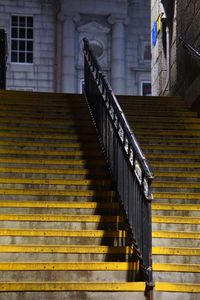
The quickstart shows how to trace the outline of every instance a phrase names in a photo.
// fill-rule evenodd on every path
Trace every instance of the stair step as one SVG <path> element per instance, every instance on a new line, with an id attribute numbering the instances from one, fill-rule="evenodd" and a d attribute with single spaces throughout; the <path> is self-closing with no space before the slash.
<path id="1" fill-rule="evenodd" d="M 108 254 L 110 255 L 113 254 L 121 254 L 130 255 L 134 253 L 134 249 L 128 246 L 124 247 L 119 247 L 105 246 L 99 245 L 101 246 L 85 245 L 35 245 L 31 244 L 33 245 L 0 245 L 0 253 L 54 253 L 76 254 Z"/>
<path id="2" fill-rule="evenodd" d="M 182 211 L 199 211 L 200 209 L 200 205 L 192 204 L 186 204 L 162 203 L 153 203 L 152 205 L 152 209 L 155 211 L 160 211 L 158 210 L 165 211 L 175 211 L 173 212 Z M 0 205 L 1 207 L 1 202 Z"/>
<path id="3" fill-rule="evenodd" d="M 92 282 L 17 282 L 19 283 L 13 282 L 3 282 L 5 283 L 0 283 L 0 290 L 1 292 L 6 291 L 4 292 L 13 291 L 19 291 L 23 292 L 28 291 L 95 291 L 93 292 L 102 291 L 111 292 L 118 291 L 116 292 L 125 291 L 144 291 L 145 289 L 145 283 L 143 282 L 116 282 L 118 283 L 110 282 L 100 282 L 96 283 Z"/>
<path id="4" fill-rule="evenodd" d="M 30 142 L 29 141 L 25 142 L 23 142 L 15 140 L 10 141 L 8 140 L 1 140 L 0 143 L 1 146 L 6 147 L 8 146 L 13 148 L 15 147 L 19 147 L 23 149 L 26 148 L 31 148 L 35 147 L 42 148 L 52 148 L 57 150 L 57 152 L 59 148 L 79 148 L 87 150 L 85 151 L 92 149 L 98 149 L 99 151 L 99 145 L 96 145 L 92 142 L 94 141 L 87 141 L 87 145 L 84 144 L 79 142 L 74 142 L 58 141 L 60 142 L 54 141 L 48 141 L 48 143 L 42 142 L 38 142 L 34 141 Z"/>
<path id="5" fill-rule="evenodd" d="M 65 134 L 59 135 L 57 133 L 53 134 L 54 133 L 48 134 L 44 133 L 35 133 L 37 134 L 29 133 L 24 134 L 20 133 L 2 132 L 0 132 L 0 136 L 5 138 L 9 138 L 14 137 L 19 139 L 24 138 L 29 138 L 39 140 L 43 139 L 57 140 L 79 140 L 88 140 L 92 137 L 95 138 L 96 136 L 94 131 L 94 133 L 90 133 L 85 136 L 80 134 L 70 133 L 67 134 L 67 131 Z"/>
<path id="6" fill-rule="evenodd" d="M 74 237 L 95 238 L 126 238 L 128 233 L 124 230 L 119 230 L 115 231 L 109 230 L 110 231 L 100 230 L 67 230 L 41 229 L 16 229 L 4 228 L 0 228 L 0 236 L 26 236 L 35 237 L 33 236 L 40 237 Z"/>
<path id="7" fill-rule="evenodd" d="M 86 179 L 82 180 L 76 179 L 72 180 L 68 179 L 42 179 L 22 178 L 1 178 L 0 176 L 0 185 L 3 184 L 22 184 L 41 185 L 58 185 L 71 186 L 69 187 L 76 186 L 89 186 L 87 187 L 96 186 L 106 186 L 110 187 L 112 186 L 112 182 L 111 179 L 105 179 L 101 180 L 95 179 L 96 180 L 90 179 Z"/>
<path id="8" fill-rule="evenodd" d="M 1 208 L 5 207 L 9 207 L 14 208 L 12 207 L 19 208 L 48 208 L 52 209 L 53 208 L 62 208 L 64 209 L 69 208 L 86 209 L 90 209 L 94 208 L 95 209 L 99 208 L 108 209 L 119 209 L 119 204 L 117 203 L 113 203 L 93 202 L 76 202 L 56 201 L 13 201 L 5 200 L 7 201 L 0 200 L 0 206 Z"/>
<path id="9" fill-rule="evenodd" d="M 37 189 L 33 189 L 29 190 L 23 189 L 0 189 L 0 194 L 3 195 L 29 195 L 48 196 L 66 196 L 85 197 L 100 197 L 111 198 L 116 196 L 116 192 L 112 191 L 106 191 L 86 190 L 57 190 Z"/>
<path id="10" fill-rule="evenodd" d="M 155 223 L 161 223 L 180 224 L 193 224 L 200 225 L 200 218 L 195 217 L 181 216 L 157 216 L 159 215 L 155 216 L 155 214 L 152 218 L 152 222 Z"/>
<path id="11" fill-rule="evenodd" d="M 199 200 L 199 193 L 184 193 L 178 192 L 180 193 L 176 192 L 154 192 L 153 194 L 155 199 L 175 199 L 173 200 L 177 199 L 178 201 L 178 199 L 187 200 Z"/>
<path id="12" fill-rule="evenodd" d="M 184 178 L 185 180 L 189 179 L 193 179 L 193 178 L 195 179 L 200 178 L 200 173 L 198 172 L 190 172 L 192 171 L 184 172 L 179 172 L 181 171 L 177 172 L 173 171 L 173 172 L 168 171 L 164 172 L 158 171 L 157 170 L 156 175 L 157 178 L 161 177 L 165 178 L 164 177 L 170 178 L 168 177 L 175 178 Z"/>
<path id="13" fill-rule="evenodd" d="M 65 158 L 70 157 L 102 157 L 102 153 L 96 150 L 90 150 L 90 149 L 86 151 L 82 150 L 69 151 L 47 150 L 31 150 L 11 149 L 0 149 L 0 155 L 16 155 L 24 157 L 25 155 L 34 156 L 64 156 Z"/>
<path id="14" fill-rule="evenodd" d="M 185 272 L 196 273 L 200 273 L 200 265 L 195 265 L 177 264 L 171 264 L 157 263 L 153 263 L 153 269 L 154 271 L 171 272 Z"/>
<path id="15" fill-rule="evenodd" d="M 187 255 L 196 256 L 200 256 L 200 250 L 199 248 L 195 248 L 177 247 L 155 247 L 155 245 L 152 249 L 152 254 L 155 255 L 159 255 L 180 256 L 189 256 Z"/>
<path id="16" fill-rule="evenodd" d="M 26 221 L 31 222 L 29 221 L 36 222 L 74 222 L 95 223 L 120 223 L 124 222 L 122 217 L 117 215 L 115 216 L 95 215 L 66 215 L 62 214 L 57 215 L 49 214 L 24 214 L 26 215 L 18 214 L 0 214 L 0 221 Z"/>
<path id="17" fill-rule="evenodd" d="M 200 293 L 200 284 L 183 283 L 179 283 L 161 282 L 156 282 L 155 285 L 155 290 L 159 292 L 170 292 L 171 295 L 171 292 L 188 293 Z M 166 296 L 169 297 L 169 295 Z M 196 295 L 195 296 L 196 298 Z"/>
<path id="18" fill-rule="evenodd" d="M 30 158 L 16 158 L 18 157 L 10 158 L 11 157 L 4 158 L 0 157 L 0 163 L 3 164 L 18 164 L 22 165 L 23 164 L 28 165 L 26 164 L 32 165 L 36 164 L 37 165 L 54 165 L 69 166 L 67 165 L 74 166 L 90 166 L 94 165 L 99 166 L 105 166 L 105 161 L 104 163 L 103 159 L 95 159 L 93 158 L 89 160 L 83 159 L 50 159 Z"/>
<path id="19" fill-rule="evenodd" d="M 185 159 L 190 160 L 195 160 L 199 161 L 199 154 L 195 154 L 179 153 L 147 153 L 147 157 L 151 159 L 151 158 L 159 160 L 160 159 L 171 159 L 176 161 L 180 159 L 180 160 L 182 159 L 187 160 Z"/>
<path id="20" fill-rule="evenodd" d="M 154 230 L 152 233 L 152 237 L 154 238 L 158 238 L 177 239 L 200 239 L 200 232 L 196 232 L 190 231 L 192 232 L 186 231 L 167 231 L 162 230 L 156 231 Z"/>

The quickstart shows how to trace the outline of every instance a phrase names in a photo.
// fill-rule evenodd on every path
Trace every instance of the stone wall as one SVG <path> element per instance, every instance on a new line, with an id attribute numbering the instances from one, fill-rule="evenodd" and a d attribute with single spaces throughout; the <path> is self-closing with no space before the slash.
<path id="1" fill-rule="evenodd" d="M 24 0 L 0 0 L 0 27 L 5 29 L 7 33 L 8 49 L 9 52 L 7 64 L 7 89 L 41 91 L 54 91 L 54 75 L 55 41 L 55 23 L 53 3 L 52 1 L 42 1 L 38 0 L 32 1 Z M 33 54 L 34 52 L 33 64 L 29 64 L 11 63 L 10 50 L 10 46 L 11 32 L 10 28 L 11 20 L 11 15 L 34 16 L 34 34 L 33 43 L 34 47 Z"/>
<path id="2" fill-rule="evenodd" d="M 162 16 L 161 30 L 157 37 L 157 42 L 155 46 L 152 45 L 152 79 L 153 95 L 169 94 L 182 95 L 190 107 L 200 95 L 199 89 L 200 81 L 200 63 L 188 52 L 183 48 L 182 44 L 179 40 L 179 37 L 181 37 L 198 51 L 200 51 L 200 29 L 199 25 L 200 15 L 200 0 L 189 0 L 185 1 L 177 0 L 173 1 L 169 0 L 151 0 L 151 27 L 153 27 L 153 23 L 157 20 L 158 16 Z M 167 48 L 165 44 L 166 38 L 165 33 L 166 35 L 165 27 L 169 28 L 169 61 L 167 55 Z"/>
<path id="3" fill-rule="evenodd" d="M 87 37 L 93 44 L 95 49 L 100 53 L 99 60 L 102 67 L 117 94 L 141 94 L 141 82 L 150 82 L 150 59 L 148 47 L 150 40 L 150 6 L 148 0 L 64 0 L 57 1 L 53 0 L 0 0 L 0 28 L 6 29 L 8 40 L 8 48 L 9 52 L 7 64 L 7 89 L 13 89 L 38 91 L 77 92 L 81 92 L 81 83 L 83 80 L 83 69 L 82 38 Z M 33 16 L 34 20 L 34 38 L 33 63 L 12 63 L 10 50 L 11 40 L 11 15 L 29 16 Z"/>

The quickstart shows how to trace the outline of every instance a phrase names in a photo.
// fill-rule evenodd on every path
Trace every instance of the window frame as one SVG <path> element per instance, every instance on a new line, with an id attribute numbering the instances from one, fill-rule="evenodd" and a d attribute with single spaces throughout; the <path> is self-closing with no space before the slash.
<path id="1" fill-rule="evenodd" d="M 10 17 L 10 53 L 11 53 L 10 57 L 10 61 L 12 64 L 16 64 L 25 65 L 25 64 L 32 65 L 34 62 L 34 19 L 33 15 L 28 15 L 12 14 Z M 24 29 L 24 37 L 19 37 L 20 29 Z M 24 26 L 20 25 L 20 18 L 25 18 L 25 21 Z M 13 17 L 17 17 L 17 25 L 13 26 Z M 17 37 L 13 37 L 13 31 L 16 27 L 17 29 Z M 17 55 L 17 59 L 13 60 L 12 56 L 15 52 Z M 30 30 L 31 28 L 32 37 L 28 37 L 28 30 Z M 17 43 L 16 49 L 13 49 L 13 42 L 16 41 Z M 23 58 L 21 62 L 20 60 L 20 53 L 25 55 L 24 56 L 24 60 Z M 32 24 L 28 26 L 28 18 L 32 18 L 31 22 Z M 20 49 L 20 43 L 21 41 L 21 46 L 23 42 L 24 44 L 24 49 Z M 32 56 L 29 62 L 28 60 L 28 54 L 32 55 Z M 28 45 L 29 42 L 29 46 L 30 45 L 32 49 L 30 50 L 27 49 Z"/>
<path id="2" fill-rule="evenodd" d="M 151 96 L 152 94 L 152 86 L 151 81 L 146 80 L 142 80 L 141 82 L 140 80 L 140 92 L 141 96 Z M 151 86 L 151 94 L 145 95 L 143 93 L 143 84 L 150 84 Z"/>

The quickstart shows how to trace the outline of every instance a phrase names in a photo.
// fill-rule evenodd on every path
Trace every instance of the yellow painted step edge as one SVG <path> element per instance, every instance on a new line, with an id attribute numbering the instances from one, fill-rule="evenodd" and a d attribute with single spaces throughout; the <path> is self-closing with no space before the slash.
<path id="1" fill-rule="evenodd" d="M 176 224 L 200 224 L 200 218 L 190 217 L 171 216 L 153 216 L 152 218 L 152 222 L 155 223 L 166 223 L 171 224 L 169 223 Z"/>
<path id="2" fill-rule="evenodd" d="M 54 165 L 77 165 L 86 166 L 87 164 L 90 165 L 105 165 L 105 162 L 102 160 L 104 159 L 95 159 L 93 158 L 89 161 L 82 159 L 43 159 L 35 158 L 37 159 L 29 158 L 1 158 L 0 156 L 0 163 L 9 163 L 26 164 L 49 165 L 47 164 Z"/>
<path id="3" fill-rule="evenodd" d="M 154 199 L 180 199 L 195 200 L 199 200 L 200 198 L 200 194 L 198 193 L 189 193 L 175 192 L 171 193 L 165 192 L 153 192 Z"/>
<path id="4" fill-rule="evenodd" d="M 66 270 L 83 271 L 119 271 L 138 270 L 139 264 L 136 262 L 77 262 L 21 262 L 0 262 L 0 271 L 36 271 L 34 270 L 40 271 L 44 270 L 45 271 L 51 270 L 56 271 Z M 165 264 L 153 263 L 153 271 L 174 272 L 181 272 L 200 273 L 200 265 L 193 265 L 171 264 Z"/>
<path id="5" fill-rule="evenodd" d="M 189 188 L 193 189 L 196 188 L 200 188 L 200 182 L 180 182 L 182 181 L 178 182 L 164 181 L 154 181 L 152 185 L 153 188 L 176 188 L 180 189 Z"/>
<path id="6" fill-rule="evenodd" d="M 134 249 L 130 247 L 126 246 L 127 247 L 115 247 L 107 246 L 77 245 L 0 245 L 0 253 L 51 253 L 84 254 L 124 254 L 129 255 L 134 253 Z"/>
<path id="7" fill-rule="evenodd" d="M 7 207 L 26 208 L 71 208 L 90 209 L 104 208 L 107 209 L 111 208 L 114 209 L 118 209 L 120 204 L 116 203 L 92 202 L 76 202 L 56 201 L 24 201 L 4 200 L 0 200 L 0 207 Z"/>
<path id="8" fill-rule="evenodd" d="M 114 191 L 106 191 L 86 190 L 51 190 L 45 189 L 47 190 L 31 189 L 33 190 L 27 189 L 28 190 L 22 189 L 0 189 L 0 194 L 5 195 L 31 195 L 50 196 L 57 196 L 86 197 L 111 197 L 111 198 L 116 196 L 116 192 Z"/>
<path id="9" fill-rule="evenodd" d="M 160 292 L 171 292 L 188 293 L 200 293 L 200 284 L 186 283 L 179 283 L 161 282 L 155 282 L 155 291 Z"/>
<path id="10" fill-rule="evenodd" d="M 75 175 L 103 175 L 107 174 L 105 169 L 95 169 L 91 171 L 90 169 L 79 168 L 77 169 L 60 169 L 56 168 L 52 169 L 48 168 L 41 168 L 37 167 L 33 168 L 21 167 L 20 168 L 14 167 L 0 167 L 0 173 L 23 173 L 43 174 L 56 174 Z"/>
<path id="11" fill-rule="evenodd" d="M 85 222 L 89 223 L 93 222 L 96 223 L 109 222 L 107 223 L 114 222 L 122 222 L 123 218 L 119 216 L 114 216 L 94 215 L 63 215 L 43 214 L 31 214 L 23 215 L 7 214 L 4 214 L 0 215 L 0 221 L 23 221 L 44 222 Z"/>
<path id="12" fill-rule="evenodd" d="M 159 238 L 176 239 L 200 239 L 200 234 L 199 232 L 189 231 L 191 232 L 183 231 L 166 231 L 160 230 L 162 231 L 153 231 L 152 233 L 152 237 L 155 238 Z"/>
<path id="13" fill-rule="evenodd" d="M 152 247 L 152 254 L 155 255 L 174 255 L 185 256 L 189 255 L 194 256 L 200 256 L 200 248 L 193 248 L 175 247 L 154 247 L 156 246 Z"/>
<path id="14" fill-rule="evenodd" d="M 138 270 L 139 267 L 139 263 L 135 262 L 33 262 L 16 262 L 0 262 L 0 271 L 50 271 L 48 270 L 57 271 L 68 271 L 66 270 L 75 271 L 121 271 L 134 270 Z"/>
<path id="15" fill-rule="evenodd" d="M 115 231 L 95 230 L 79 230 L 75 231 L 71 230 L 65 230 L 47 229 L 49 230 L 43 229 L 8 229 L 0 228 L 0 236 L 27 236 L 31 237 L 35 236 L 40 237 L 53 237 L 51 236 L 58 237 L 74 237 L 101 238 L 107 238 L 111 237 L 120 238 L 126 238 L 128 233 L 124 230 Z"/>
<path id="16" fill-rule="evenodd" d="M 152 209 L 156 211 L 159 210 L 159 211 L 163 210 L 170 211 L 199 211 L 200 209 L 200 205 L 194 204 L 174 204 L 162 203 L 156 204 L 158 203 L 153 203 L 152 205 Z"/>
<path id="17" fill-rule="evenodd" d="M 71 283 L 65 282 L 34 282 L 30 283 L 24 282 L 3 282 L 5 283 L 0 283 L 0 291 L 2 292 L 17 291 L 24 291 L 22 292 L 31 291 L 99 291 L 114 292 L 127 291 L 125 292 L 132 291 L 139 291 L 143 292 L 145 289 L 145 283 L 143 282 L 135 282 L 111 283 L 103 282 L 99 283 L 89 282 L 69 282 Z"/>
<path id="18" fill-rule="evenodd" d="M 200 273 L 200 265 L 196 264 L 181 264 L 163 263 L 153 263 L 153 271 L 171 272 L 187 272 L 196 273 Z"/>
<path id="19" fill-rule="evenodd" d="M 19 155 L 37 155 L 62 156 L 66 156 L 64 157 L 71 156 L 95 156 L 99 157 L 98 156 L 102 157 L 102 156 L 101 152 L 95 149 L 91 150 L 79 150 L 71 151 L 65 150 L 67 151 L 49 150 L 30 150 L 12 149 L 0 149 L 0 155 L 3 154 L 10 155 L 8 154 Z"/>
<path id="20" fill-rule="evenodd" d="M 73 179 L 75 180 L 69 179 L 41 179 L 21 178 L 4 178 L 0 177 L 0 184 L 19 184 L 44 185 L 58 185 L 83 186 L 92 186 L 96 185 L 109 186 L 112 184 L 111 180 L 107 179 L 98 180 L 96 179 Z"/>

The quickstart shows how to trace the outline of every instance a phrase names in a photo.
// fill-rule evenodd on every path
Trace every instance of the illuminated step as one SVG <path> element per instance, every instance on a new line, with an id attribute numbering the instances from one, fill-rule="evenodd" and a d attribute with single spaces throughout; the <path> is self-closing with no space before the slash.
<path id="1" fill-rule="evenodd" d="M 156 210 L 173 211 L 200 211 L 200 205 L 194 204 L 181 204 L 165 203 L 152 203 L 152 208 L 155 212 Z"/>
<path id="2" fill-rule="evenodd" d="M 152 218 L 152 222 L 155 223 L 162 223 L 179 224 L 199 224 L 200 226 L 200 218 L 196 217 L 189 217 L 171 216 L 153 216 Z"/>
<path id="3" fill-rule="evenodd" d="M 159 238 L 176 239 L 200 239 L 200 233 L 198 232 L 190 231 L 165 231 L 162 230 L 158 231 L 153 231 L 152 233 L 152 237 L 155 238 Z"/>
<path id="4" fill-rule="evenodd" d="M 73 119 L 59 120 L 61 119 L 54 119 L 52 120 L 47 118 L 43 119 L 31 119 L 30 117 L 16 118 L 12 117 L 12 118 L 7 117 L 3 118 L 3 116 L 0 120 L 0 124 L 4 123 L 13 124 L 20 124 L 24 126 L 25 126 L 25 124 L 35 125 L 39 126 L 44 125 L 50 125 L 50 127 L 57 126 L 61 126 L 59 125 L 66 126 L 78 126 L 78 127 L 82 125 L 84 126 L 90 124 L 91 126 L 91 120 L 88 118 L 90 117 L 82 119 L 80 115 L 80 119 L 77 125 L 77 121 L 76 117 L 73 117 Z"/>
<path id="5" fill-rule="evenodd" d="M 157 143 L 161 144 L 164 143 L 164 145 L 172 144 L 173 145 L 179 144 L 184 145 L 192 145 L 190 144 L 198 145 L 200 144 L 200 140 L 199 138 L 194 136 L 194 137 L 191 136 L 190 138 L 182 137 L 174 137 L 168 136 L 166 140 L 165 135 L 164 135 L 161 137 L 154 136 L 148 137 L 149 136 L 143 137 L 145 136 L 141 136 L 137 139 L 143 144 L 144 143 Z"/>
<path id="6" fill-rule="evenodd" d="M 51 141 L 45 142 L 31 141 L 33 142 L 28 141 L 24 141 L 10 140 L 1 140 L 0 143 L 1 146 L 6 146 L 17 147 L 15 146 L 24 147 L 46 147 L 50 148 L 51 147 L 55 149 L 60 148 L 73 148 L 94 149 L 98 149 L 98 144 L 94 144 L 94 141 L 88 141 L 86 145 L 80 142 L 70 142 L 61 141 L 57 142 Z"/>
<path id="7" fill-rule="evenodd" d="M 106 230 L 68 230 L 58 229 L 60 230 L 52 229 L 16 229 L 4 228 L 0 228 L 0 236 L 15 236 L 15 237 L 19 236 L 23 237 L 27 236 L 34 237 L 75 237 L 96 238 L 126 238 L 128 233 L 124 230 L 112 231 L 111 229 L 110 231 Z"/>
<path id="8" fill-rule="evenodd" d="M 134 128 L 137 129 L 149 129 L 151 128 L 153 130 L 165 130 L 174 129 L 174 123 L 167 122 L 167 119 L 165 123 L 163 122 L 145 122 L 141 122 L 141 120 L 135 121 L 133 119 L 134 124 Z M 183 129 L 188 130 L 195 129 L 200 129 L 200 124 L 192 123 L 188 123 L 190 122 L 185 123 L 177 122 L 176 125 L 176 130 L 183 130 Z"/>
<path id="9" fill-rule="evenodd" d="M 101 246 L 85 245 L 0 245 L 0 253 L 54 253 L 75 254 L 121 254 L 130 255 L 134 253 L 134 249 L 128 246 L 124 247 Z"/>
<path id="10" fill-rule="evenodd" d="M 171 117 L 175 116 L 179 117 L 196 117 L 197 115 L 197 113 L 195 112 L 185 111 L 173 110 L 169 111 L 163 110 L 153 110 L 149 112 L 150 111 L 144 110 L 128 110 L 124 105 L 124 110 L 125 114 L 127 117 L 128 120 L 129 118 L 129 116 L 149 116 L 151 112 L 151 116 L 160 116 Z"/>
<path id="11" fill-rule="evenodd" d="M 148 150 L 158 150 L 171 151 L 169 150 L 176 151 L 186 151 L 199 152 L 200 150 L 200 145 L 193 146 L 187 145 L 189 146 L 173 145 L 169 145 L 153 144 L 142 144 L 142 148 Z"/>
<path id="12" fill-rule="evenodd" d="M 119 223 L 123 222 L 123 218 L 119 216 L 114 216 L 94 215 L 66 215 L 40 214 L 28 214 L 24 215 L 18 214 L 5 214 L 1 215 L 0 213 L 0 221 L 20 221 L 47 222 L 74 222 L 95 223 Z"/>
<path id="13" fill-rule="evenodd" d="M 187 272 L 196 273 L 200 273 L 200 265 L 198 265 L 192 264 L 194 265 L 183 264 L 161 263 L 153 263 L 153 271 L 171 272 Z"/>
<path id="14" fill-rule="evenodd" d="M 66 156 L 64 157 L 70 156 L 74 157 L 75 156 L 86 156 L 92 157 L 90 156 L 97 157 L 102 157 L 102 153 L 100 151 L 96 150 L 92 150 L 88 149 L 87 151 L 85 150 L 66 151 L 50 150 L 30 150 L 12 149 L 0 149 L 0 155 L 5 155 L 3 154 L 10 155 L 30 155 L 57 156 Z"/>
<path id="15" fill-rule="evenodd" d="M 138 267 L 136 262 L 91 262 L 93 263 L 87 262 L 35 262 L 37 263 L 31 262 L 0 262 L 0 271 L 46 271 L 50 270 L 57 271 L 68 271 L 66 270 L 75 271 L 120 271 L 137 270 Z M 159 267 L 161 268 L 160 264 Z"/>
<path id="16" fill-rule="evenodd" d="M 186 283 L 179 283 L 161 282 L 155 282 L 155 290 L 158 292 L 170 292 L 187 293 L 200 293 L 200 284 Z"/>
<path id="17" fill-rule="evenodd" d="M 95 136 L 95 140 L 96 142 L 96 137 L 95 133 L 96 132 L 87 134 L 86 136 L 78 134 L 70 134 L 64 133 L 61 135 L 56 134 L 58 133 L 52 134 L 54 133 L 48 134 L 44 133 L 24 133 L 26 134 L 20 133 L 2 132 L 0 132 L 0 136 L 3 137 L 15 137 L 20 139 L 21 138 L 47 139 L 51 139 L 51 140 L 55 139 L 55 141 L 58 140 L 64 140 L 73 139 L 86 140 L 92 137 L 93 139 Z"/>
<path id="18" fill-rule="evenodd" d="M 187 255 L 196 256 L 200 256 L 200 250 L 199 248 L 195 248 L 177 247 L 155 247 L 155 245 L 152 249 L 152 254 L 155 255 L 163 255 L 172 256 L 176 255 L 177 256 L 189 256 Z"/>
<path id="19" fill-rule="evenodd" d="M 88 179 L 81 180 L 77 179 L 72 180 L 70 179 L 41 179 L 21 178 L 1 178 L 0 176 L 0 184 L 22 184 L 41 185 L 53 185 L 80 186 L 110 186 L 112 185 L 112 181 L 109 179 L 98 180 Z"/>
<path id="20" fill-rule="evenodd" d="M 158 158 L 165 159 L 163 158 L 170 159 L 194 159 L 198 160 L 200 159 L 199 154 L 195 154 L 179 153 L 148 153 L 146 154 L 149 159 L 154 158 L 160 159 Z"/>
<path id="21" fill-rule="evenodd" d="M 167 172 L 156 171 L 156 175 L 157 179 L 159 177 L 167 177 L 188 178 L 200 178 L 200 172 L 190 172 L 192 171 L 184 172 L 185 171 L 179 172 L 181 171 L 177 172 L 176 171 L 170 172 L 171 171 Z"/>
<path id="22" fill-rule="evenodd" d="M 192 131 L 180 130 L 152 130 L 148 129 L 142 130 L 137 129 L 136 132 L 139 135 L 155 136 L 159 135 L 164 136 L 178 136 L 185 137 L 183 136 L 199 137 L 200 135 L 200 131 L 196 131 L 190 130 Z"/>
<path id="23" fill-rule="evenodd" d="M 90 177 L 98 175 L 105 175 L 107 174 L 107 170 L 100 168 L 102 169 L 86 169 L 82 168 L 76 169 L 64 169 L 56 168 L 51 169 L 47 167 L 45 168 L 41 168 L 37 167 L 33 168 L 21 167 L 20 168 L 14 167 L 0 167 L 0 173 L 4 173 L 21 174 L 36 174 L 36 175 L 40 174 L 44 174 L 48 175 L 52 174 L 57 175 L 84 175 Z"/>
<path id="24" fill-rule="evenodd" d="M 97 166 L 101 165 L 105 166 L 105 161 L 104 163 L 103 159 L 96 159 L 96 160 L 93 158 L 89 160 L 83 159 L 50 159 L 30 158 L 15 158 L 17 157 L 11 158 L 8 157 L 4 158 L 0 157 L 0 163 L 4 163 L 9 164 L 7 163 L 20 164 L 27 164 L 46 165 L 60 165 L 87 166 L 95 165 Z"/>
<path id="25" fill-rule="evenodd" d="M 116 203 L 112 203 L 94 202 L 76 202 L 56 201 L 18 201 L 0 200 L 0 207 L 4 207 L 29 208 L 77 208 L 90 209 L 94 208 L 95 209 L 99 208 L 110 209 L 118 209 L 120 204 Z"/>
<path id="26" fill-rule="evenodd" d="M 3 292 L 3 291 L 7 292 L 16 291 L 20 292 L 31 291 L 93 291 L 97 292 L 98 291 L 114 292 L 127 291 L 125 292 L 132 291 L 145 291 L 145 282 L 116 282 L 118 283 L 112 282 L 97 282 L 99 283 L 93 282 L 31 282 L 5 282 L 1 283 L 0 281 L 0 291 Z"/>
<path id="27" fill-rule="evenodd" d="M 191 162 L 183 161 L 185 162 L 167 161 L 156 161 L 151 159 L 151 163 L 152 167 L 167 168 L 177 168 L 192 169 L 192 170 L 196 168 L 196 169 L 200 168 L 200 163 L 198 162 Z"/>
<path id="28" fill-rule="evenodd" d="M 155 199 L 177 199 L 194 200 L 199 200 L 200 198 L 200 194 L 198 193 L 188 193 L 176 192 L 170 193 L 172 192 L 154 192 L 153 195 Z"/>
<path id="29" fill-rule="evenodd" d="M 37 189 L 26 190 L 24 189 L 0 189 L 0 194 L 3 195 L 26 195 L 55 196 L 65 196 L 84 197 L 107 197 L 111 198 L 116 196 L 116 192 L 114 191 L 106 191 L 86 190 L 51 190 L 45 189 L 47 190 Z"/>
<path id="30" fill-rule="evenodd" d="M 184 182 L 178 181 L 180 182 L 164 181 L 154 181 L 152 185 L 152 187 L 157 188 L 180 188 L 178 189 L 189 188 L 196 189 L 200 188 L 200 182 Z"/>
<path id="31" fill-rule="evenodd" d="M 50 270 L 57 271 L 68 271 L 66 270 L 75 271 L 89 271 L 93 270 L 110 271 L 120 271 L 137 270 L 137 263 L 133 262 L 86 262 L 39 262 L 33 263 L 35 262 L 0 262 L 0 271 L 46 271 Z M 200 265 L 175 264 L 153 263 L 153 271 L 172 272 L 183 272 L 200 273 Z"/>
<path id="32" fill-rule="evenodd" d="M 27 125 L 23 127 L 21 126 L 15 127 L 17 126 L 4 126 L 0 125 L 0 130 L 3 131 L 7 131 L 7 132 L 11 131 L 23 133 L 24 132 L 30 131 L 35 133 L 36 132 L 43 132 L 51 134 L 52 133 L 56 134 L 56 133 L 60 134 L 61 133 L 75 133 L 80 130 L 81 132 L 83 129 L 87 131 L 87 133 L 93 132 L 94 130 L 91 126 L 87 126 L 87 128 L 84 124 L 80 124 L 80 126 L 78 127 L 70 127 L 68 126 L 67 128 L 53 127 L 55 128 L 49 127 L 42 127 L 30 126 L 26 124 Z"/>
<path id="33" fill-rule="evenodd" d="M 131 124 L 131 121 L 140 124 L 142 123 L 147 124 L 183 124 L 183 126 L 189 124 L 187 125 L 194 124 L 198 124 L 200 123 L 200 119 L 197 117 L 188 117 L 186 118 L 182 117 L 176 118 L 178 117 L 168 116 L 151 116 L 151 115 L 143 117 L 135 115 L 136 116 L 128 116 L 128 119 Z"/>

